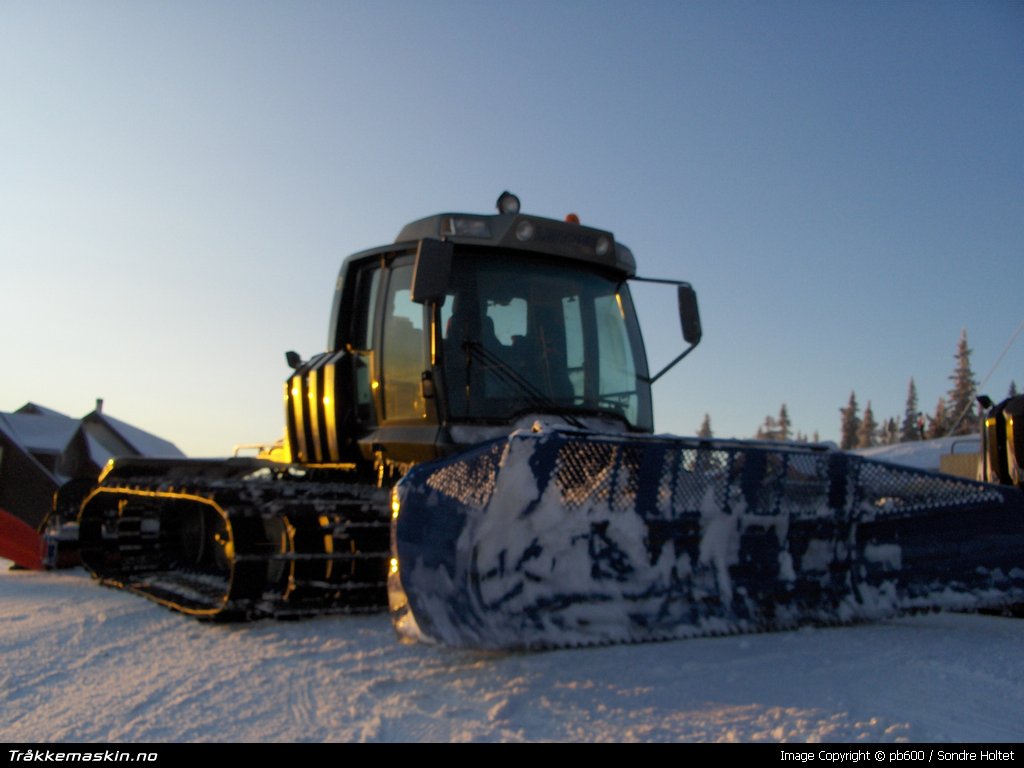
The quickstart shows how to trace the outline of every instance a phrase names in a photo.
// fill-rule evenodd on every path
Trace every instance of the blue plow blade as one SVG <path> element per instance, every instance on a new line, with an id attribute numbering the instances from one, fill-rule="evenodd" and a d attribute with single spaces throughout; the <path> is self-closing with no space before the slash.
<path id="1" fill-rule="evenodd" d="M 595 433 L 564 428 L 537 428 L 478 446 L 447 459 L 415 466 L 394 489 L 389 600 L 395 626 L 401 637 L 465 648 L 520 650 L 688 638 L 874 620 L 913 610 L 1018 610 L 1024 603 L 1024 493 L 1020 490 L 877 461 L 820 446 Z"/>

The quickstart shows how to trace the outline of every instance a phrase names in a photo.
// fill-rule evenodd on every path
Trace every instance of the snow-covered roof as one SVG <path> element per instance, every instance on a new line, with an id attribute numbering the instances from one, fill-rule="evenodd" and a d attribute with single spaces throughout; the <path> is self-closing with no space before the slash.
<path id="1" fill-rule="evenodd" d="M 81 430 L 89 459 L 102 468 L 108 459 L 121 455 L 138 455 L 165 458 L 183 458 L 184 454 L 172 443 L 137 427 L 98 411 L 94 411 L 80 420 L 33 403 L 29 403 L 16 411 L 8 413 L 0 412 L 0 433 L 22 450 L 32 454 L 60 455 L 68 451 L 76 434 Z"/>
<path id="2" fill-rule="evenodd" d="M 33 453 L 59 453 L 63 451 L 79 426 L 78 420 L 48 409 L 42 409 L 38 411 L 20 411 L 12 413 L 0 413 L 0 432 L 7 434 L 12 441 Z"/>
<path id="3" fill-rule="evenodd" d="M 52 415 L 67 418 L 71 418 L 60 412 L 32 402 L 29 402 L 13 413 L 20 414 L 43 415 Z"/>
<path id="4" fill-rule="evenodd" d="M 90 417 L 96 417 L 104 423 L 140 455 L 162 458 L 183 458 L 184 454 L 172 443 L 159 437 L 106 414 L 94 412 Z"/>

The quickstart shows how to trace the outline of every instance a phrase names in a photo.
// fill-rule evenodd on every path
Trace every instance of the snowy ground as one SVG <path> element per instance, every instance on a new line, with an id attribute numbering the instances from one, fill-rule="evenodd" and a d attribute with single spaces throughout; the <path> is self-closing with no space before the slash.
<path id="1" fill-rule="evenodd" d="M 448 742 L 452 741 L 933 742 L 1024 742 L 1024 620 L 936 613 L 852 627 L 529 654 L 480 654 L 398 642 L 386 615 L 230 626 L 201 624 L 132 595 L 98 587 L 82 572 L 13 572 L 0 560 L 0 740 L 7 742 Z"/>
<path id="2" fill-rule="evenodd" d="M 981 440 L 979 436 L 956 436 L 856 450 L 855 453 L 871 458 L 932 471 L 941 471 L 941 457 L 945 455 L 976 454 L 980 451 Z"/>

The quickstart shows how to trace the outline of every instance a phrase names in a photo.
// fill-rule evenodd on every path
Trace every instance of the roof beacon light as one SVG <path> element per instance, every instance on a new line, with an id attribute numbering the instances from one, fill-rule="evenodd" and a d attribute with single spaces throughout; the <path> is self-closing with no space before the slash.
<path id="1" fill-rule="evenodd" d="M 496 204 L 498 211 L 502 214 L 518 214 L 520 210 L 520 201 L 518 197 L 507 191 L 503 191 L 499 197 Z"/>
<path id="2" fill-rule="evenodd" d="M 580 221 L 579 216 L 575 213 L 570 213 L 566 215 L 565 220 L 567 223 L 579 225 Z"/>

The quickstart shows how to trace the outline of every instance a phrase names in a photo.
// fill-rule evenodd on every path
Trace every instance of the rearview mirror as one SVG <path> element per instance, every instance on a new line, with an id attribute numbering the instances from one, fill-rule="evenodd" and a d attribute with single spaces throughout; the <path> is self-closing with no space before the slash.
<path id="1" fill-rule="evenodd" d="M 660 378 L 685 357 L 698 345 L 702 337 L 702 330 L 697 301 L 696 292 L 690 284 L 681 281 L 634 277 L 636 281 L 673 284 L 677 286 L 677 299 L 680 322 L 684 339 L 689 345 L 686 349 L 654 376 L 641 378 L 648 384 L 652 384 Z"/>
<path id="2" fill-rule="evenodd" d="M 686 342 L 695 347 L 702 339 L 702 330 L 695 290 L 688 284 L 683 283 L 678 286 L 678 306 L 683 335 Z"/>
<path id="3" fill-rule="evenodd" d="M 445 294 L 450 282 L 453 248 L 452 243 L 428 238 L 420 241 L 417 250 L 411 285 L 411 301 L 421 304 L 441 300 Z"/>

